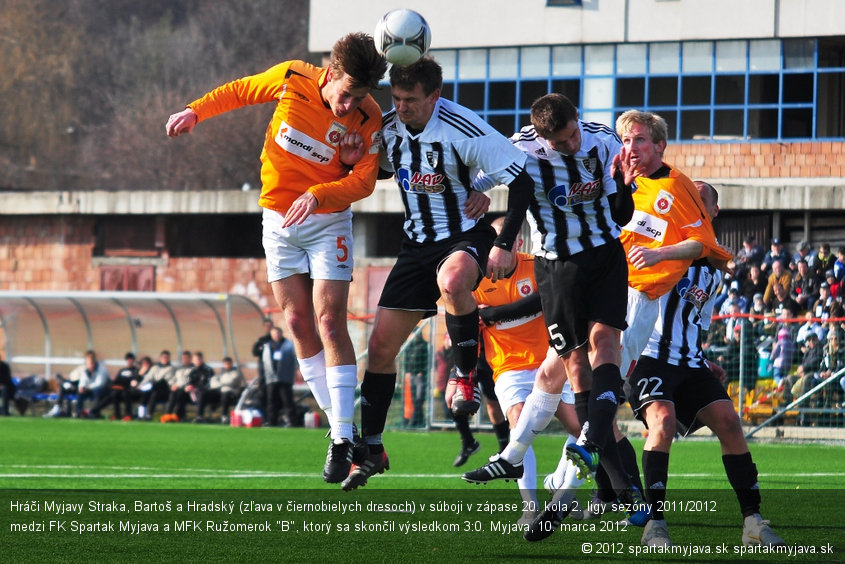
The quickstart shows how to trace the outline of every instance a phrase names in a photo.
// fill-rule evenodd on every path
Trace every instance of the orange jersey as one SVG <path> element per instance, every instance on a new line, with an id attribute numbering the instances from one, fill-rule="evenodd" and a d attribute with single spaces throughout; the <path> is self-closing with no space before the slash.
<path id="1" fill-rule="evenodd" d="M 382 111 L 369 94 L 356 110 L 341 118 L 336 117 L 321 96 L 321 87 L 325 84 L 327 70 L 301 61 L 289 61 L 277 65 L 260 74 L 235 80 L 219 87 L 188 105 L 197 115 L 200 121 L 243 106 L 262 103 L 278 102 L 267 130 L 261 156 L 262 166 L 261 170 L 262 190 L 258 203 L 262 207 L 285 213 L 296 198 L 309 190 L 318 200 L 316 213 L 338 212 L 373 192 L 378 171 L 378 151 Z M 356 129 L 370 148 L 352 170 L 340 162 L 338 146 L 344 134 Z"/>
<path id="2" fill-rule="evenodd" d="M 733 256 L 719 246 L 709 217 L 693 182 L 682 173 L 672 167 L 668 176 L 657 179 L 641 177 L 636 180 L 636 189 L 633 193 L 635 209 L 632 219 L 623 229 L 620 239 L 627 254 L 634 245 L 653 249 L 675 244 L 688 239 L 700 242 L 704 247 L 699 258 L 708 257 L 729 260 Z M 679 260 L 667 260 L 639 270 L 629 264 L 628 282 L 631 287 L 644 293 L 652 299 L 656 299 L 668 292 L 681 278 L 690 266 L 692 259 Z"/>
<path id="3" fill-rule="evenodd" d="M 494 373 L 494 382 L 504 371 L 515 370 L 525 370 L 537 368 L 545 358 L 548 347 L 548 335 L 542 313 L 542 311 L 515 319 L 500 320 L 493 325 L 484 327 L 482 333 L 486 358 Z M 498 306 L 513 303 L 538 291 L 534 273 L 534 257 L 524 253 L 518 253 L 518 261 L 516 269 L 510 277 L 494 283 L 484 277 L 473 295 L 479 305 Z"/>

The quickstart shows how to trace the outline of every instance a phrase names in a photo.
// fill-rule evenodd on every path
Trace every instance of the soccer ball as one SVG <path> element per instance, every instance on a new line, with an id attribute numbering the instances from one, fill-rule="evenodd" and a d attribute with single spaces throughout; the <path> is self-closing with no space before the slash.
<path id="1" fill-rule="evenodd" d="M 377 23 L 374 34 L 374 40 L 377 51 L 385 57 L 387 61 L 394 65 L 403 66 L 409 65 L 415 62 L 426 53 L 430 45 L 431 35 L 430 29 L 424 18 L 417 12 L 407 9 L 398 9 L 386 13 Z"/>

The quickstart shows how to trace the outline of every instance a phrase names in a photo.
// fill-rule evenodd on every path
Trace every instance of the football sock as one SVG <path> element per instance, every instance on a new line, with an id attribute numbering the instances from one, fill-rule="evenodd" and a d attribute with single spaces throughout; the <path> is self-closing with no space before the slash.
<path id="1" fill-rule="evenodd" d="M 326 382 L 331 400 L 334 423 L 331 428 L 332 439 L 336 442 L 342 439 L 352 441 L 353 433 L 353 427 L 355 390 L 358 382 L 357 377 L 357 366 L 354 364 L 326 367 Z"/>
<path id="2" fill-rule="evenodd" d="M 387 415 L 394 393 L 396 381 L 396 373 L 380 374 L 366 370 L 361 387 L 361 417 L 362 421 L 361 436 L 365 438 L 370 447 L 370 451 L 374 452 L 372 446 L 381 442 L 380 437 L 384 430 Z M 375 443 L 374 437 L 378 437 L 378 443 Z"/>
<path id="3" fill-rule="evenodd" d="M 644 492 L 643 484 L 640 475 L 639 467 L 637 463 L 636 451 L 626 436 L 617 442 L 617 448 L 625 471 L 628 475 L 630 482 L 638 488 L 642 492 Z"/>
<path id="4" fill-rule="evenodd" d="M 593 369 L 593 383 L 589 398 L 588 415 L 589 426 L 586 432 L 587 440 L 600 447 L 607 442 L 607 438 L 613 436 L 612 424 L 618 408 L 618 399 L 621 393 L 621 379 L 619 368 L 610 362 Z"/>
<path id="5" fill-rule="evenodd" d="M 323 350 L 311 357 L 299 360 L 300 373 L 308 386 L 319 408 L 324 411 L 330 427 L 334 426 L 332 415 L 332 410 L 331 397 L 328 388 L 326 377 L 325 352 L 326 351 Z"/>
<path id="6" fill-rule="evenodd" d="M 496 435 L 499 447 L 499 452 L 502 452 L 507 445 L 509 441 L 510 434 L 510 430 L 509 425 L 507 421 L 503 421 L 492 426 Z"/>
<path id="7" fill-rule="evenodd" d="M 579 424 L 582 428 L 582 432 L 585 424 L 588 420 L 588 410 L 590 390 L 574 393 L 575 400 L 574 407 Z"/>
<path id="8" fill-rule="evenodd" d="M 646 489 L 644 493 L 647 501 L 652 506 L 652 518 L 656 520 L 663 520 L 664 518 L 662 507 L 666 497 L 666 484 L 668 480 L 668 475 L 669 453 L 657 451 L 644 450 L 642 456 L 643 471 Z"/>
<path id="9" fill-rule="evenodd" d="M 536 436 L 546 428 L 554 415 L 560 402 L 560 394 L 549 394 L 535 387 L 526 399 L 520 416 L 511 432 L 511 440 L 502 452 L 502 457 L 512 464 L 520 462 Z"/>
<path id="10" fill-rule="evenodd" d="M 460 414 L 458 415 L 453 415 L 455 425 L 460 435 L 463 448 L 464 447 L 468 447 L 473 444 L 474 440 L 473 434 L 470 428 L 469 417 L 467 414 Z"/>
<path id="11" fill-rule="evenodd" d="M 739 455 L 723 455 L 722 459 L 728 479 L 736 494 L 744 518 L 760 512 L 761 497 L 759 492 L 758 475 L 756 466 L 749 451 Z"/>
<path id="12" fill-rule="evenodd" d="M 628 475 L 623 466 L 617 446 L 616 440 L 611 430 L 610 435 L 606 439 L 601 449 L 600 466 L 604 467 L 613 488 L 618 496 L 624 491 L 631 487 L 632 483 Z"/>
<path id="13" fill-rule="evenodd" d="M 447 312 L 445 316 L 446 326 L 452 341 L 456 368 L 464 375 L 469 375 L 471 371 L 475 369 L 478 359 L 479 323 L 478 310 L 476 309 L 469 313 L 461 315 L 453 315 Z"/>
<path id="14" fill-rule="evenodd" d="M 566 446 L 573 444 L 577 441 L 576 437 L 569 434 L 563 446 L 560 459 L 559 458 L 558 464 L 554 472 L 554 484 L 563 484 L 566 476 L 567 470 L 569 466 L 569 462 L 566 456 Z"/>
<path id="15" fill-rule="evenodd" d="M 537 507 L 537 486 L 536 463 L 536 458 L 533 449 L 529 446 L 523 458 L 523 476 L 517 480 L 517 484 L 523 499 L 528 502 L 532 502 L 534 504 L 527 507 Z"/>

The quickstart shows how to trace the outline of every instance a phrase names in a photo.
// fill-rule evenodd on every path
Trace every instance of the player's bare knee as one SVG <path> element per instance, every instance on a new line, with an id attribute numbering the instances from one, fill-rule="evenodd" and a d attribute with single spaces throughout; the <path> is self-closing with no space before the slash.
<path id="1" fill-rule="evenodd" d="M 656 402 L 649 407 L 647 416 L 649 435 L 648 441 L 652 445 L 657 445 L 667 447 L 671 444 L 676 428 L 676 419 L 673 413 Z"/>

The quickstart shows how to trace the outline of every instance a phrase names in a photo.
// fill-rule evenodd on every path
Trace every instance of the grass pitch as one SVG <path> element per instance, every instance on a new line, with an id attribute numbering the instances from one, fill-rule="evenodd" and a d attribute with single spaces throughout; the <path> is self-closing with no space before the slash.
<path id="1" fill-rule="evenodd" d="M 451 464 L 460 446 L 456 432 L 387 432 L 384 437 L 392 468 L 355 492 L 342 492 L 337 485 L 324 484 L 320 476 L 328 442 L 323 431 L 303 429 L 233 428 L 215 425 L 141 423 L 11 417 L 0 420 L 3 446 L 0 462 L 0 538 L 9 562 L 170 561 L 396 562 L 485 561 L 549 561 L 558 559 L 673 562 L 686 561 L 845 562 L 845 521 L 841 507 L 845 497 L 845 448 L 813 444 L 751 444 L 763 497 L 763 513 L 790 545 L 788 554 L 744 553 L 740 545 L 741 517 L 724 473 L 716 441 L 679 441 L 673 446 L 667 500 L 672 502 L 666 517 L 677 551 L 663 554 L 639 554 L 641 529 L 615 525 L 623 514 L 611 514 L 601 521 L 564 523 L 583 530 L 560 531 L 541 543 L 527 543 L 515 525 L 523 506 L 513 483 L 467 484 L 459 479 L 461 471 L 479 466 L 495 449 L 495 437 L 480 433 L 481 451 L 459 470 Z M 535 444 L 540 477 L 555 467 L 563 441 L 561 436 L 540 436 Z M 582 502 L 590 497 L 589 486 L 583 487 Z M 541 490 L 540 503 L 549 498 Z"/>

